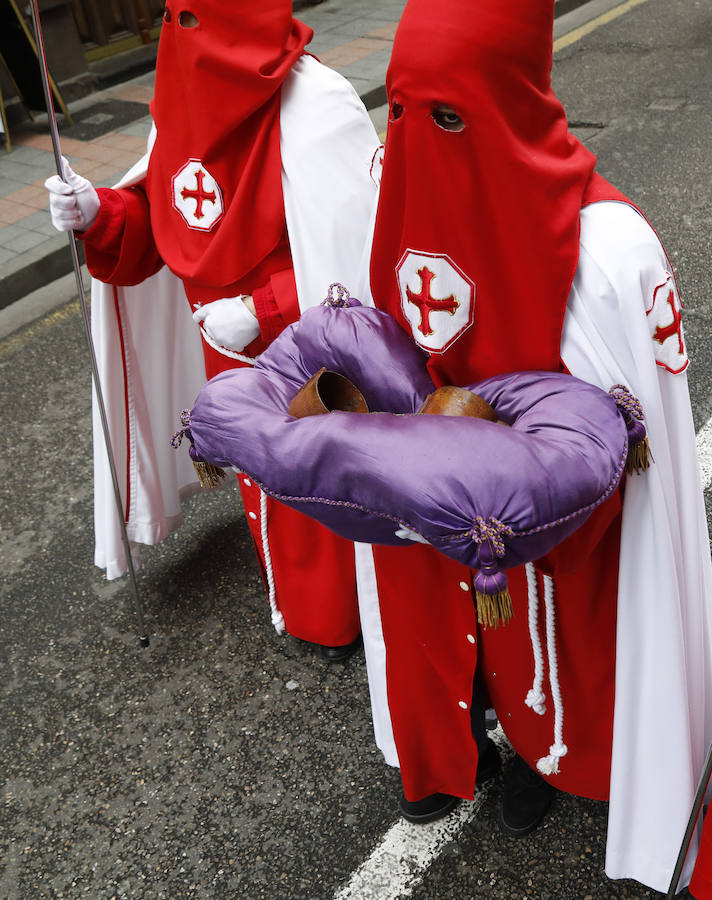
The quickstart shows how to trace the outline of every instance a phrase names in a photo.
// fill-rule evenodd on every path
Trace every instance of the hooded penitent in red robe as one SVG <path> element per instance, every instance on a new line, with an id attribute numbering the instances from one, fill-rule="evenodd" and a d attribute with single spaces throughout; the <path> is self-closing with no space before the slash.
<path id="1" fill-rule="evenodd" d="M 151 109 L 157 132 L 144 182 L 127 190 L 99 189 L 102 205 L 96 223 L 83 235 L 89 268 L 97 279 L 115 285 L 137 285 L 164 265 L 181 279 L 192 308 L 219 298 L 248 294 L 254 300 L 262 335 L 244 351 L 254 357 L 300 313 L 283 200 L 280 115 L 283 85 L 313 34 L 311 29 L 292 17 L 290 0 L 221 3 L 214 0 L 194 0 L 186 5 L 169 1 L 166 6 L 157 60 L 155 95 Z M 333 646 L 351 643 L 359 633 L 352 545 L 298 513 L 264 497 L 257 486 L 242 476 L 239 481 L 244 507 L 267 583 L 275 585 L 276 601 L 290 633 L 306 640 Z M 207 377 L 242 363 L 203 343 Z M 269 550 L 265 539 L 269 522 Z"/>
<path id="2" fill-rule="evenodd" d="M 559 346 L 566 302 L 579 260 L 579 214 L 591 188 L 615 198 L 621 196 L 593 173 L 595 157 L 568 132 L 566 116 L 550 85 L 553 4 L 448 1 L 436 10 L 424 0 L 410 0 L 400 23 L 388 75 L 388 95 L 391 108 L 371 266 L 374 302 L 394 315 L 429 355 L 429 368 L 436 384 L 463 384 L 511 370 L 561 370 Z M 521 687 L 533 678 L 527 622 L 527 589 L 523 569 L 509 577 L 515 606 L 515 621 L 472 642 L 471 573 L 439 558 L 428 547 L 406 549 L 374 548 L 386 641 L 434 647 L 437 627 L 426 613 L 418 629 L 404 629 L 400 601 L 388 602 L 398 568 L 398 593 L 406 607 L 431 572 L 451 600 L 445 607 L 453 631 L 462 635 L 454 655 L 460 664 L 440 666 L 440 653 L 430 655 L 422 687 L 440 703 L 462 712 L 453 716 L 454 733 L 445 751 L 420 720 L 395 716 L 393 724 L 407 798 L 414 799 L 437 791 L 472 796 L 477 751 L 469 730 L 469 703 L 477 653 L 491 697 L 514 747 L 533 765 L 546 754 L 554 733 L 553 711 L 538 717 L 522 703 Z M 612 724 L 619 495 L 615 496 L 568 542 L 539 565 L 539 589 L 543 597 L 542 573 L 556 573 L 561 635 L 571 634 L 575 643 L 595 624 L 595 652 L 582 680 L 573 660 L 562 659 L 561 679 L 578 683 L 580 718 L 567 714 L 567 757 L 554 779 L 557 786 L 597 798 L 607 798 Z M 407 747 L 417 746 L 418 763 L 411 768 Z M 574 608 L 565 603 L 568 589 L 578 597 Z M 414 686 L 412 673 L 401 686 L 409 694 Z M 398 692 L 399 676 L 389 681 L 389 692 Z"/>
<path id="3" fill-rule="evenodd" d="M 409 0 L 396 34 L 387 87 L 391 106 L 371 267 L 374 302 L 393 315 L 427 354 L 435 383 L 463 385 L 485 376 L 514 370 L 563 368 L 605 389 L 622 381 L 642 400 L 653 463 L 647 472 L 635 475 L 570 538 L 527 572 L 508 572 L 515 617 L 505 627 L 482 629 L 476 623 L 471 572 L 421 545 L 372 549 L 385 654 L 372 654 L 369 671 L 382 673 L 372 692 L 377 738 L 389 762 L 400 763 L 406 799 L 415 800 L 436 792 L 472 797 L 478 754 L 469 723 L 474 673 L 478 663 L 501 724 L 515 749 L 559 788 L 589 797 L 610 799 L 606 870 L 611 877 L 633 877 L 659 890 L 667 890 L 712 728 L 708 699 L 712 690 L 709 547 L 685 372 L 688 362 L 680 320 L 680 303 L 670 264 L 653 230 L 622 195 L 593 172 L 595 158 L 568 131 L 565 115 L 551 88 L 553 1 L 445 0 L 436 7 L 425 0 Z"/>

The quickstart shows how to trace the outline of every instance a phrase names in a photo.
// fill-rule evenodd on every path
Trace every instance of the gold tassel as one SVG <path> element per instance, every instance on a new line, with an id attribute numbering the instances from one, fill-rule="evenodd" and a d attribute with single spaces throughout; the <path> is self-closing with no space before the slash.
<path id="1" fill-rule="evenodd" d="M 207 489 L 217 487 L 225 476 L 224 470 L 210 463 L 201 461 L 197 462 L 193 460 L 193 464 L 199 479 L 202 488 Z"/>
<path id="2" fill-rule="evenodd" d="M 513 611 L 511 599 L 508 589 L 504 590 L 494 595 L 490 595 L 475 591 L 477 609 L 478 623 L 483 627 L 498 627 L 501 621 L 506 626 L 513 616 Z"/>
<path id="3" fill-rule="evenodd" d="M 629 475 L 634 473 L 639 474 L 649 468 L 650 464 L 650 457 L 649 442 L 647 436 L 642 441 L 634 445 L 630 445 L 626 462 L 626 471 Z"/>

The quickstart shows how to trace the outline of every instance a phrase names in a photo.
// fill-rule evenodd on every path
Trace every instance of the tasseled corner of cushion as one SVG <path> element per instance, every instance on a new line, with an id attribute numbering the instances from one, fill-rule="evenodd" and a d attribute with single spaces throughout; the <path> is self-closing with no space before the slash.
<path id="1" fill-rule="evenodd" d="M 332 283 L 329 287 L 325 298 L 322 302 L 322 306 L 329 306 L 335 308 L 348 308 L 360 305 L 360 301 L 356 298 L 352 297 L 346 287 L 339 283 Z"/>
<path id="2" fill-rule="evenodd" d="M 225 478 L 225 471 L 219 467 L 207 462 L 193 460 L 193 464 L 200 482 L 201 488 L 208 489 L 214 488 L 220 485 L 221 481 Z"/>
<path id="3" fill-rule="evenodd" d="M 626 461 L 626 470 L 627 474 L 632 475 L 633 473 L 638 474 L 647 470 L 650 466 L 650 452 L 649 441 L 647 435 L 643 440 L 635 444 L 630 444 Z"/>
<path id="4" fill-rule="evenodd" d="M 513 616 L 512 600 L 508 588 L 495 594 L 486 594 L 475 590 L 478 624 L 484 628 L 491 627 L 497 628 L 500 624 L 507 625 Z"/>

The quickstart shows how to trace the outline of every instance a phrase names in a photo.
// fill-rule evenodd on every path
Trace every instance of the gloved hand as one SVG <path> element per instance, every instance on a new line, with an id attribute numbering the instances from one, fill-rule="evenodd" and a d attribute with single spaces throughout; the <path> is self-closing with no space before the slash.
<path id="1" fill-rule="evenodd" d="M 89 180 L 73 172 L 66 158 L 62 157 L 64 181 L 57 175 L 52 176 L 45 181 L 45 186 L 50 194 L 50 212 L 52 224 L 59 231 L 86 231 L 95 221 L 101 206 L 99 196 Z"/>
<path id="2" fill-rule="evenodd" d="M 201 323 L 208 336 L 217 344 L 230 350 L 239 352 L 260 335 L 260 328 L 257 316 L 245 305 L 245 300 L 252 302 L 250 297 L 242 296 L 219 299 L 199 307 L 193 314 L 193 320 L 197 323 Z"/>

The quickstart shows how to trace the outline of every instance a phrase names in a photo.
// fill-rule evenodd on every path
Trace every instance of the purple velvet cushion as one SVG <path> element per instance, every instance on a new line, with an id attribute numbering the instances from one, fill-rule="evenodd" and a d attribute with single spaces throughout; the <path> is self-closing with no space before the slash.
<path id="1" fill-rule="evenodd" d="M 415 531 L 442 552 L 474 568 L 480 568 L 480 546 L 494 548 L 501 569 L 538 558 L 575 530 L 616 487 L 624 470 L 628 444 L 626 426 L 612 397 L 597 388 L 565 374 L 538 372 L 512 373 L 467 386 L 494 406 L 500 418 L 512 427 L 479 419 L 413 414 L 433 388 L 423 353 L 385 312 L 363 307 L 337 308 L 322 306 L 309 310 L 271 345 L 253 369 L 231 370 L 216 377 L 202 390 L 191 413 L 190 428 L 198 455 L 207 462 L 234 466 L 248 473 L 265 491 L 352 540 L 397 545 L 406 543 L 394 534 L 402 524 Z M 297 420 L 286 411 L 298 388 L 322 366 L 346 376 L 363 392 L 372 414 L 337 412 Z"/>

